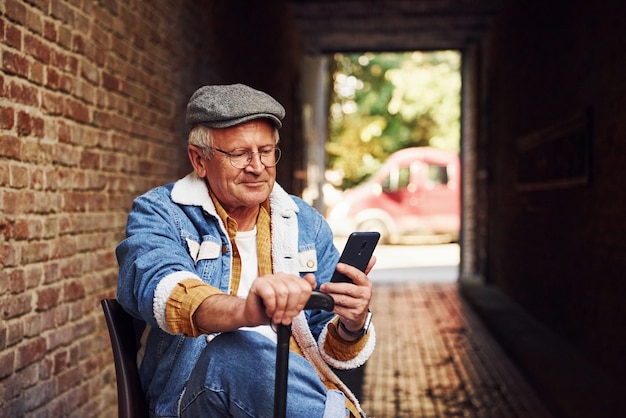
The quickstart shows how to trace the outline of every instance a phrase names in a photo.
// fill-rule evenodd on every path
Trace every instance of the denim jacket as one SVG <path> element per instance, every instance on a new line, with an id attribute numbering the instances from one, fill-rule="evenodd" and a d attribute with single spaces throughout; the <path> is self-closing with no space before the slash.
<path id="1" fill-rule="evenodd" d="M 222 221 L 217 214 L 204 181 L 192 173 L 177 182 L 156 188 L 135 199 L 126 228 L 127 238 L 118 245 L 116 251 L 119 267 L 117 299 L 127 311 L 147 324 L 141 339 L 141 347 L 138 355 L 140 375 L 150 409 L 159 417 L 177 417 L 178 402 L 186 381 L 207 342 L 206 336 L 192 338 L 170 333 L 165 318 L 165 306 L 170 293 L 179 281 L 189 278 L 197 278 L 229 294 L 232 266 L 232 247 Z M 318 285 L 329 280 L 340 256 L 333 244 L 332 233 L 324 218 L 313 208 L 297 197 L 288 195 L 277 183 L 270 196 L 273 271 L 303 275 L 310 272 L 315 273 Z M 301 315 L 308 338 L 317 340 L 317 347 L 323 346 L 326 325 L 335 315 L 322 311 L 308 311 Z M 346 369 L 361 366 L 373 352 L 374 338 L 356 359 L 350 363 L 335 361 L 322 353 L 314 355 L 335 367 Z M 349 398 L 353 396 L 335 376 L 329 376 L 328 380 L 337 381 Z M 321 374 L 333 374 L 327 367 Z M 294 328 L 297 333 L 298 327 L 294 320 Z"/>

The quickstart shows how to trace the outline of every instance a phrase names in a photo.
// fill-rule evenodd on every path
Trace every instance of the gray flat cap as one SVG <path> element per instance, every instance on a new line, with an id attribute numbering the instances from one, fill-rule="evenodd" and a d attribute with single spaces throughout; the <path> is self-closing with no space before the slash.
<path id="1" fill-rule="evenodd" d="M 282 126 L 282 120 L 285 114 L 284 108 L 277 101 L 267 94 L 242 84 L 235 84 L 231 85 L 215 85 L 201 87 L 192 95 L 187 105 L 186 120 L 187 125 L 192 127 L 198 124 L 203 124 L 215 128 L 224 128 L 236 125 L 253 119 L 264 118 L 270 119 L 278 129 Z"/>

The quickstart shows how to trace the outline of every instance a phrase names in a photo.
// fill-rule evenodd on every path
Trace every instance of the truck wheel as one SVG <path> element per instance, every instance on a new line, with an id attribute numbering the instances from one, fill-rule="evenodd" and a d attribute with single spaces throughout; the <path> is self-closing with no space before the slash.
<path id="1" fill-rule="evenodd" d="M 389 232 L 383 222 L 375 219 L 371 219 L 365 221 L 358 225 L 357 230 L 360 232 L 367 232 L 365 231 L 378 232 L 380 235 L 379 244 L 389 244 L 390 242 Z"/>

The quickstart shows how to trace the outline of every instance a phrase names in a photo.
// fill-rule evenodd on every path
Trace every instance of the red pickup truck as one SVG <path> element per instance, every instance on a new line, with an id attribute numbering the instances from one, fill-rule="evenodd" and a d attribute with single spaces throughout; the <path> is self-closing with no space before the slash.
<path id="1" fill-rule="evenodd" d="M 460 163 L 458 154 L 429 147 L 414 147 L 400 150 L 392 154 L 378 171 L 364 183 L 354 188 L 344 191 L 338 203 L 329 210 L 327 218 L 336 236 L 344 236 L 354 231 L 377 231 L 381 233 L 381 243 L 397 243 L 410 236 L 433 236 L 442 238 L 446 241 L 455 241 L 458 237 L 460 222 Z"/>

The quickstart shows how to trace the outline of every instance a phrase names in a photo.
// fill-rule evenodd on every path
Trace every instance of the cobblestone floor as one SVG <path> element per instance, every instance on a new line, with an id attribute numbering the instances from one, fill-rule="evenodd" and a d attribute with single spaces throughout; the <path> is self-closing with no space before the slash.
<path id="1" fill-rule="evenodd" d="M 371 308 L 375 316 L 377 339 L 377 349 L 365 368 L 362 405 L 370 418 L 434 417 L 547 418 L 551 417 L 534 392 L 490 335 L 474 312 L 460 297 L 455 283 L 413 283 L 409 284 L 376 284 Z"/>

